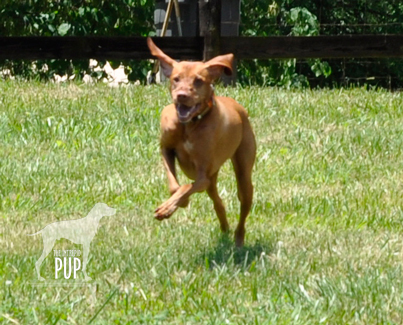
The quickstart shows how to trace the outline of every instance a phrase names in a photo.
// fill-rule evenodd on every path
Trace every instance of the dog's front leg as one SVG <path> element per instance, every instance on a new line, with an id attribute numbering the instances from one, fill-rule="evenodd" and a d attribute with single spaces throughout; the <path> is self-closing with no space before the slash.
<path id="1" fill-rule="evenodd" d="M 194 183 L 180 186 L 177 190 L 168 200 L 158 207 L 155 211 L 155 218 L 159 220 L 163 219 L 168 218 L 176 211 L 178 207 L 181 207 L 187 203 L 189 198 L 193 193 L 205 191 L 209 187 L 210 183 L 210 179 L 206 175 L 205 171 L 200 171 Z"/>
<path id="2" fill-rule="evenodd" d="M 169 190 L 172 196 L 179 188 L 179 184 L 177 180 L 175 166 L 175 152 L 173 149 L 163 148 L 161 150 L 164 166 L 165 168 L 167 173 Z"/>
<path id="3" fill-rule="evenodd" d="M 170 194 L 173 195 L 180 187 L 180 186 L 177 179 L 175 165 L 175 153 L 174 149 L 162 148 L 162 154 L 164 166 L 166 170 L 168 179 L 168 183 Z M 187 206 L 189 202 L 188 200 L 184 200 L 179 207 L 185 207 Z"/>

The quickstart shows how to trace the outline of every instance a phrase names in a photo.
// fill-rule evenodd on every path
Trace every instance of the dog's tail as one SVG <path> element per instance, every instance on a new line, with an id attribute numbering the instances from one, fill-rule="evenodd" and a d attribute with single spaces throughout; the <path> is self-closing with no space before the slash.
<path id="1" fill-rule="evenodd" d="M 42 232 L 43 229 L 33 234 L 27 234 L 27 236 L 33 236 L 38 234 Z"/>

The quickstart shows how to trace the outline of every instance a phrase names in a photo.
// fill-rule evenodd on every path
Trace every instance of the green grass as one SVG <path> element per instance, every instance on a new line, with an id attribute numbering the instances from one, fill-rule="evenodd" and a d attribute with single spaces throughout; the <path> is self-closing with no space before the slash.
<path id="1" fill-rule="evenodd" d="M 403 158 L 403 99 L 400 93 L 359 89 L 344 90 L 292 91 L 267 88 L 218 88 L 217 93 L 234 97 L 248 109 L 257 138 L 258 150 L 254 173 L 255 197 L 251 214 L 247 221 L 246 246 L 235 250 L 232 237 L 221 236 L 212 204 L 206 194 L 193 195 L 189 208 L 179 210 L 168 220 L 160 222 L 153 219 L 153 210 L 168 197 L 166 180 L 159 152 L 159 111 L 171 101 L 166 87 L 134 87 L 110 89 L 103 85 L 95 86 L 8 82 L 0 82 L 0 320 L 3 324 L 87 324 L 130 324 L 401 324 L 403 320 L 402 242 L 403 218 L 402 202 Z M 51 222 L 84 217 L 96 202 L 103 202 L 118 209 L 115 217 L 103 217 L 98 232 L 91 245 L 90 259 L 87 270 L 94 282 L 88 285 L 54 280 L 54 259 L 50 254 L 42 265 L 41 274 L 48 279 L 44 286 L 38 286 L 34 266 L 42 251 L 42 236 L 26 237 Z M 239 206 L 236 196 L 236 185 L 231 165 L 227 162 L 221 170 L 218 187 L 227 208 L 231 229 L 236 227 Z M 82 249 L 66 240 L 61 240 L 53 248 Z M 188 180 L 181 174 L 181 183 Z"/>

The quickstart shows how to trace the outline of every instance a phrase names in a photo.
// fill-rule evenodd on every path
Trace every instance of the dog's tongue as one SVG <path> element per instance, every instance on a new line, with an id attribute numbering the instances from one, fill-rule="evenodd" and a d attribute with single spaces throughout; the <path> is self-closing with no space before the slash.
<path id="1" fill-rule="evenodd" d="M 184 123 L 188 122 L 192 118 L 192 114 L 197 110 L 197 106 L 199 105 L 192 106 L 194 107 L 189 107 L 180 103 L 176 105 L 176 107 L 177 111 L 180 122 Z"/>

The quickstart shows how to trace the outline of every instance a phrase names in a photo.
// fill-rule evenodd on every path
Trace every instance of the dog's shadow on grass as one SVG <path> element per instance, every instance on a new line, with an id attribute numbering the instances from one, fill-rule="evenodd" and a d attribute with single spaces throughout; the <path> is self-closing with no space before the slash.
<path id="1" fill-rule="evenodd" d="M 196 259 L 199 264 L 204 264 L 208 268 L 213 268 L 218 265 L 218 266 L 226 264 L 227 265 L 233 264 L 245 268 L 249 267 L 252 262 L 258 259 L 263 255 L 268 255 L 274 250 L 272 242 L 257 241 L 252 244 L 246 244 L 241 248 L 236 247 L 232 236 L 226 234 L 222 234 L 215 245 L 198 256 Z"/>

